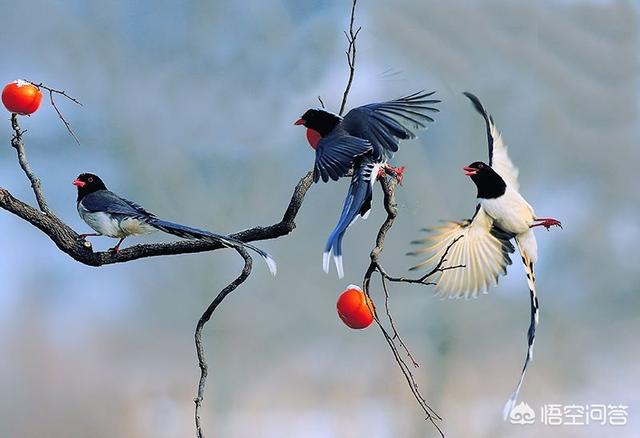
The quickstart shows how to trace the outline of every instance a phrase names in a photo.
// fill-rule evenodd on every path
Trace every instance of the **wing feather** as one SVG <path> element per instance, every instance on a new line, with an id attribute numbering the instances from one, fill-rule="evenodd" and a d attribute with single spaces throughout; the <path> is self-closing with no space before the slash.
<path id="1" fill-rule="evenodd" d="M 425 129 L 428 123 L 434 120 L 424 112 L 438 112 L 439 110 L 431 105 L 438 104 L 440 100 L 428 98 L 435 92 L 428 93 L 421 91 L 401 98 L 385 102 L 369 104 L 352 109 L 346 114 L 341 123 L 345 130 L 352 135 L 369 140 L 373 147 L 374 159 L 390 158 L 398 149 L 399 140 L 416 138 L 412 130 Z"/>
<path id="2" fill-rule="evenodd" d="M 471 220 L 459 221 L 452 221 L 443 226 L 435 227 L 432 235 L 412 243 L 429 245 L 408 254 L 412 255 L 431 254 L 427 259 L 414 266 L 412 270 L 436 265 L 444 255 L 449 247 L 444 267 L 464 265 L 464 267 L 446 270 L 436 274 L 436 295 L 450 298 L 475 297 L 480 293 L 486 293 L 488 288 L 498 283 L 499 276 L 506 274 L 506 267 L 511 264 L 510 254 L 516 250 L 509 241 L 513 236 L 496 229 L 491 218 L 486 214 L 483 208 L 479 207 Z M 450 246 L 458 238 L 457 242 Z"/>
<path id="3" fill-rule="evenodd" d="M 503 178 L 506 183 L 518 191 L 519 187 L 518 178 L 519 170 L 510 159 L 508 155 L 508 146 L 503 142 L 501 133 L 497 128 L 491 115 L 489 114 L 476 96 L 468 92 L 462 93 L 470 99 L 476 110 L 481 114 L 485 121 L 489 153 L 489 165 Z"/>
<path id="4" fill-rule="evenodd" d="M 156 217 L 135 202 L 123 198 L 108 190 L 100 190 L 88 194 L 80 200 L 82 205 L 88 212 L 102 212 L 112 214 L 118 214 L 135 218 Z"/>
<path id="5" fill-rule="evenodd" d="M 371 151 L 373 146 L 365 139 L 350 136 L 343 133 L 336 133 L 321 139 L 317 144 L 316 155 L 314 170 L 314 182 L 317 182 L 320 178 L 327 183 L 329 179 L 336 180 L 344 176 L 350 171 L 353 166 L 355 159 Z"/>

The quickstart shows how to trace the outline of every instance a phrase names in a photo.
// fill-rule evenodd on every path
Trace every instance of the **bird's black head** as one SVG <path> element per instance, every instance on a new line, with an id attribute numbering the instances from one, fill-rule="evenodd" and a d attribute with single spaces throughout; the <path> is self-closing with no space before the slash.
<path id="1" fill-rule="evenodd" d="M 470 176 L 477 187 L 477 198 L 490 199 L 496 198 L 504 194 L 506 189 L 506 184 L 501 176 L 497 173 L 488 165 L 482 162 L 478 161 L 463 168 L 467 176 Z"/>
<path id="2" fill-rule="evenodd" d="M 341 119 L 338 115 L 329 112 L 321 109 L 309 109 L 293 124 L 298 125 L 303 125 L 309 129 L 312 129 L 316 131 L 323 137 L 327 135 L 340 123 Z"/>
<path id="3" fill-rule="evenodd" d="M 89 173 L 82 173 L 71 183 L 77 187 L 78 193 L 77 201 L 79 202 L 82 198 L 88 194 L 92 193 L 99 190 L 106 190 L 106 187 L 104 183 L 97 175 Z"/>

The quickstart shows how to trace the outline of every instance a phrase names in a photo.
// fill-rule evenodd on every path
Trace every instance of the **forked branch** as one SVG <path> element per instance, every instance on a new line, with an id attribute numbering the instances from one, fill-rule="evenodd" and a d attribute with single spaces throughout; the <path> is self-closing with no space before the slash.
<path id="1" fill-rule="evenodd" d="M 83 106 L 78 100 L 71 96 L 67 94 L 65 90 L 60 90 L 48 87 L 42 83 L 36 83 L 31 81 L 27 81 L 39 89 L 43 89 L 48 91 L 50 103 L 56 112 L 58 116 L 65 126 L 70 135 L 73 137 L 77 144 L 81 144 L 78 138 L 72 129 L 70 124 L 65 118 L 57 106 L 54 97 L 54 93 L 62 96 L 78 105 Z"/>
<path id="2" fill-rule="evenodd" d="M 208 374 L 208 365 L 205 358 L 204 347 L 202 341 L 202 333 L 205 325 L 210 319 L 214 312 L 226 297 L 247 279 L 251 273 L 252 267 L 252 258 L 243 247 L 239 246 L 234 248 L 244 260 L 244 265 L 240 275 L 223 289 L 209 305 L 198 321 L 195 332 L 195 340 L 198 362 L 200 370 L 200 377 L 198 385 L 197 395 L 194 400 L 195 404 L 195 421 L 198 438 L 204 438 L 204 431 L 201 423 L 200 412 L 201 407 L 204 397 L 206 381 Z"/>
<path id="3" fill-rule="evenodd" d="M 340 107 L 339 114 L 341 116 L 343 115 L 346 105 L 348 96 L 351 88 L 355 73 L 356 51 L 356 39 L 362 27 L 354 28 L 355 13 L 357 2 L 357 0 L 353 0 L 351 11 L 349 29 L 344 32 L 348 43 L 347 49 L 345 53 L 346 54 L 349 72 L 347 83 L 343 95 Z"/>
<path id="4" fill-rule="evenodd" d="M 388 275 L 381 262 L 380 257 L 383 250 L 387 233 L 392 227 L 398 214 L 397 203 L 395 197 L 395 193 L 398 183 L 396 178 L 384 176 L 379 179 L 384 197 L 384 205 L 387 216 L 377 234 L 375 245 L 370 254 L 370 262 L 363 279 L 363 290 L 371 299 L 371 279 L 374 273 L 379 273 L 385 297 L 384 304 L 385 314 L 391 328 L 391 333 L 385 328 L 375 305 L 373 307 L 374 318 L 393 354 L 394 358 L 402 372 L 413 395 L 426 417 L 444 438 L 444 434 L 437 421 L 442 419 L 425 400 L 420 391 L 412 370 L 420 366 L 399 334 L 389 308 L 389 293 L 386 281 L 428 284 L 434 284 L 427 281 L 429 278 L 444 270 L 457 268 L 457 266 L 445 267 L 446 257 L 450 249 L 459 239 L 455 239 L 447 248 L 433 270 L 418 279 L 412 279 L 401 277 L 393 277 Z M 404 351 L 404 356 L 396 343 L 397 342 Z M 409 359 L 410 364 L 406 361 L 405 356 Z"/>

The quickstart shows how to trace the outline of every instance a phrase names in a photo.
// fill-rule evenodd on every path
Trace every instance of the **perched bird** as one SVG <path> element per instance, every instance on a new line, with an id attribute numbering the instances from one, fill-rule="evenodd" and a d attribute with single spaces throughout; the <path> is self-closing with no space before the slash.
<path id="1" fill-rule="evenodd" d="M 513 407 L 522 384 L 528 364 L 532 360 L 535 334 L 539 319 L 539 307 L 535 284 L 534 265 L 537 260 L 537 243 L 532 228 L 542 225 L 548 229 L 552 226 L 562 226 L 556 219 L 538 217 L 531 206 L 519 193 L 518 170 L 508 157 L 507 148 L 491 117 L 475 95 L 465 91 L 464 95 L 470 99 L 475 108 L 484 117 L 489 149 L 489 163 L 476 161 L 463 169 L 476 185 L 478 202 L 475 213 L 471 219 L 447 223 L 443 226 L 434 228 L 435 234 L 414 242 L 419 244 L 430 243 L 428 247 L 409 253 L 410 255 L 431 254 L 429 258 L 410 269 L 416 269 L 435 264 L 446 254 L 448 265 L 455 268 L 441 271 L 436 281 L 436 293 L 448 298 L 475 297 L 480 293 L 486 293 L 489 287 L 497 284 L 500 275 L 506 275 L 507 266 L 511 264 L 510 253 L 516 251 L 510 240 L 515 238 L 525 270 L 530 294 L 531 311 L 527 354 L 518 383 L 504 409 L 505 419 Z"/>
<path id="2" fill-rule="evenodd" d="M 178 237 L 189 239 L 197 239 L 218 242 L 229 247 L 243 246 L 256 252 L 264 259 L 271 273 L 276 276 L 277 268 L 276 263 L 268 253 L 252 245 L 227 236 L 217 234 L 207 231 L 162 220 L 139 205 L 123 198 L 108 190 L 102 180 L 96 175 L 89 173 L 83 173 L 72 182 L 77 188 L 77 209 L 80 216 L 97 233 L 81 234 L 80 238 L 84 239 L 89 236 L 106 236 L 120 239 L 112 251 L 117 252 L 124 239 L 129 236 L 154 232 L 159 230 Z"/>
<path id="3" fill-rule="evenodd" d="M 323 255 L 323 270 L 328 273 L 332 253 L 339 279 L 344 277 L 342 258 L 342 240 L 347 228 L 359 217 L 366 219 L 371 209 L 372 193 L 373 184 L 383 172 L 396 176 L 401 183 L 404 167 L 394 168 L 386 163 L 398 149 L 399 141 L 416 138 L 412 130 L 426 128 L 426 123 L 435 121 L 425 113 L 439 111 L 430 105 L 441 102 L 430 98 L 435 92 L 427 93 L 422 91 L 398 99 L 380 103 L 373 103 L 352 109 L 343 117 L 321 109 L 309 109 L 293 124 L 306 126 L 308 142 L 315 151 L 314 182 L 336 180 L 353 172 L 351 181 L 340 217 L 326 244 Z"/>

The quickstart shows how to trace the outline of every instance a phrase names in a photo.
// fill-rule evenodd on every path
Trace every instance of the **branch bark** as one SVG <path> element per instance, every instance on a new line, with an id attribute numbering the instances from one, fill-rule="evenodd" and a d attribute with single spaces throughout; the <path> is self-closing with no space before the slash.
<path id="1" fill-rule="evenodd" d="M 24 142 L 22 136 L 24 132 L 20 128 L 17 114 L 13 113 L 11 116 L 11 123 L 14 134 L 11 140 L 11 144 L 16 150 L 18 159 L 20 166 L 29 180 L 38 204 L 41 211 L 46 214 L 50 214 L 42 189 L 40 180 L 33 171 L 26 157 L 26 152 Z"/>
<path id="2" fill-rule="evenodd" d="M 410 366 L 405 359 L 396 344 L 398 342 L 415 369 L 419 366 L 399 334 L 389 308 L 389 295 L 386 281 L 397 281 L 388 275 L 380 262 L 380 256 L 383 250 L 387 234 L 393 225 L 398 214 L 397 203 L 394 195 L 398 184 L 397 178 L 383 176 L 379 180 L 384 196 L 384 207 L 387 215 L 377 234 L 375 245 L 370 254 L 370 263 L 364 275 L 363 282 L 363 291 L 371 299 L 371 280 L 374 273 L 379 273 L 385 296 L 385 313 L 391 327 L 392 334 L 385 328 L 375 305 L 372 310 L 375 322 L 381 331 L 394 356 L 395 360 L 400 368 L 415 399 L 426 416 L 426 420 L 430 421 L 443 438 L 444 434 L 436 421 L 443 420 L 431 407 L 421 393 Z M 423 277 L 424 281 L 438 271 L 434 270 Z M 438 264 L 439 267 L 445 262 L 446 251 Z"/>
<path id="3" fill-rule="evenodd" d="M 197 324 L 195 332 L 195 339 L 196 349 L 200 371 L 200 377 L 198 385 L 197 396 L 194 400 L 195 404 L 195 420 L 197 435 L 198 438 L 204 438 L 204 431 L 201 423 L 200 412 L 201 407 L 204 397 L 206 381 L 208 374 L 208 365 L 206 361 L 202 339 L 202 333 L 205 325 L 210 319 L 214 312 L 224 299 L 248 278 L 251 273 L 252 267 L 252 258 L 243 247 L 239 246 L 234 248 L 244 260 L 244 266 L 239 276 L 222 290 L 210 304 L 200 318 Z"/>
<path id="4" fill-rule="evenodd" d="M 0 207 L 26 221 L 46 234 L 56 245 L 59 249 L 77 261 L 86 265 L 96 267 L 151 257 L 195 253 L 218 250 L 225 247 L 219 243 L 196 240 L 184 240 L 170 243 L 142 244 L 124 248 L 116 253 L 107 251 L 101 252 L 94 252 L 89 241 L 80 238 L 74 230 L 55 215 L 48 207 L 39 180 L 32 170 L 26 158 L 24 142 L 16 116 L 12 115 L 12 124 L 15 133 L 11 143 L 18 153 L 18 158 L 21 166 L 30 181 L 40 209 L 36 209 L 16 198 L 5 188 L 0 187 Z M 306 193 L 313 183 L 312 172 L 308 172 L 297 184 L 282 219 L 278 222 L 267 226 L 257 226 L 231 234 L 235 238 L 244 242 L 274 239 L 287 235 L 296 228 L 295 218 L 304 200 Z"/>

